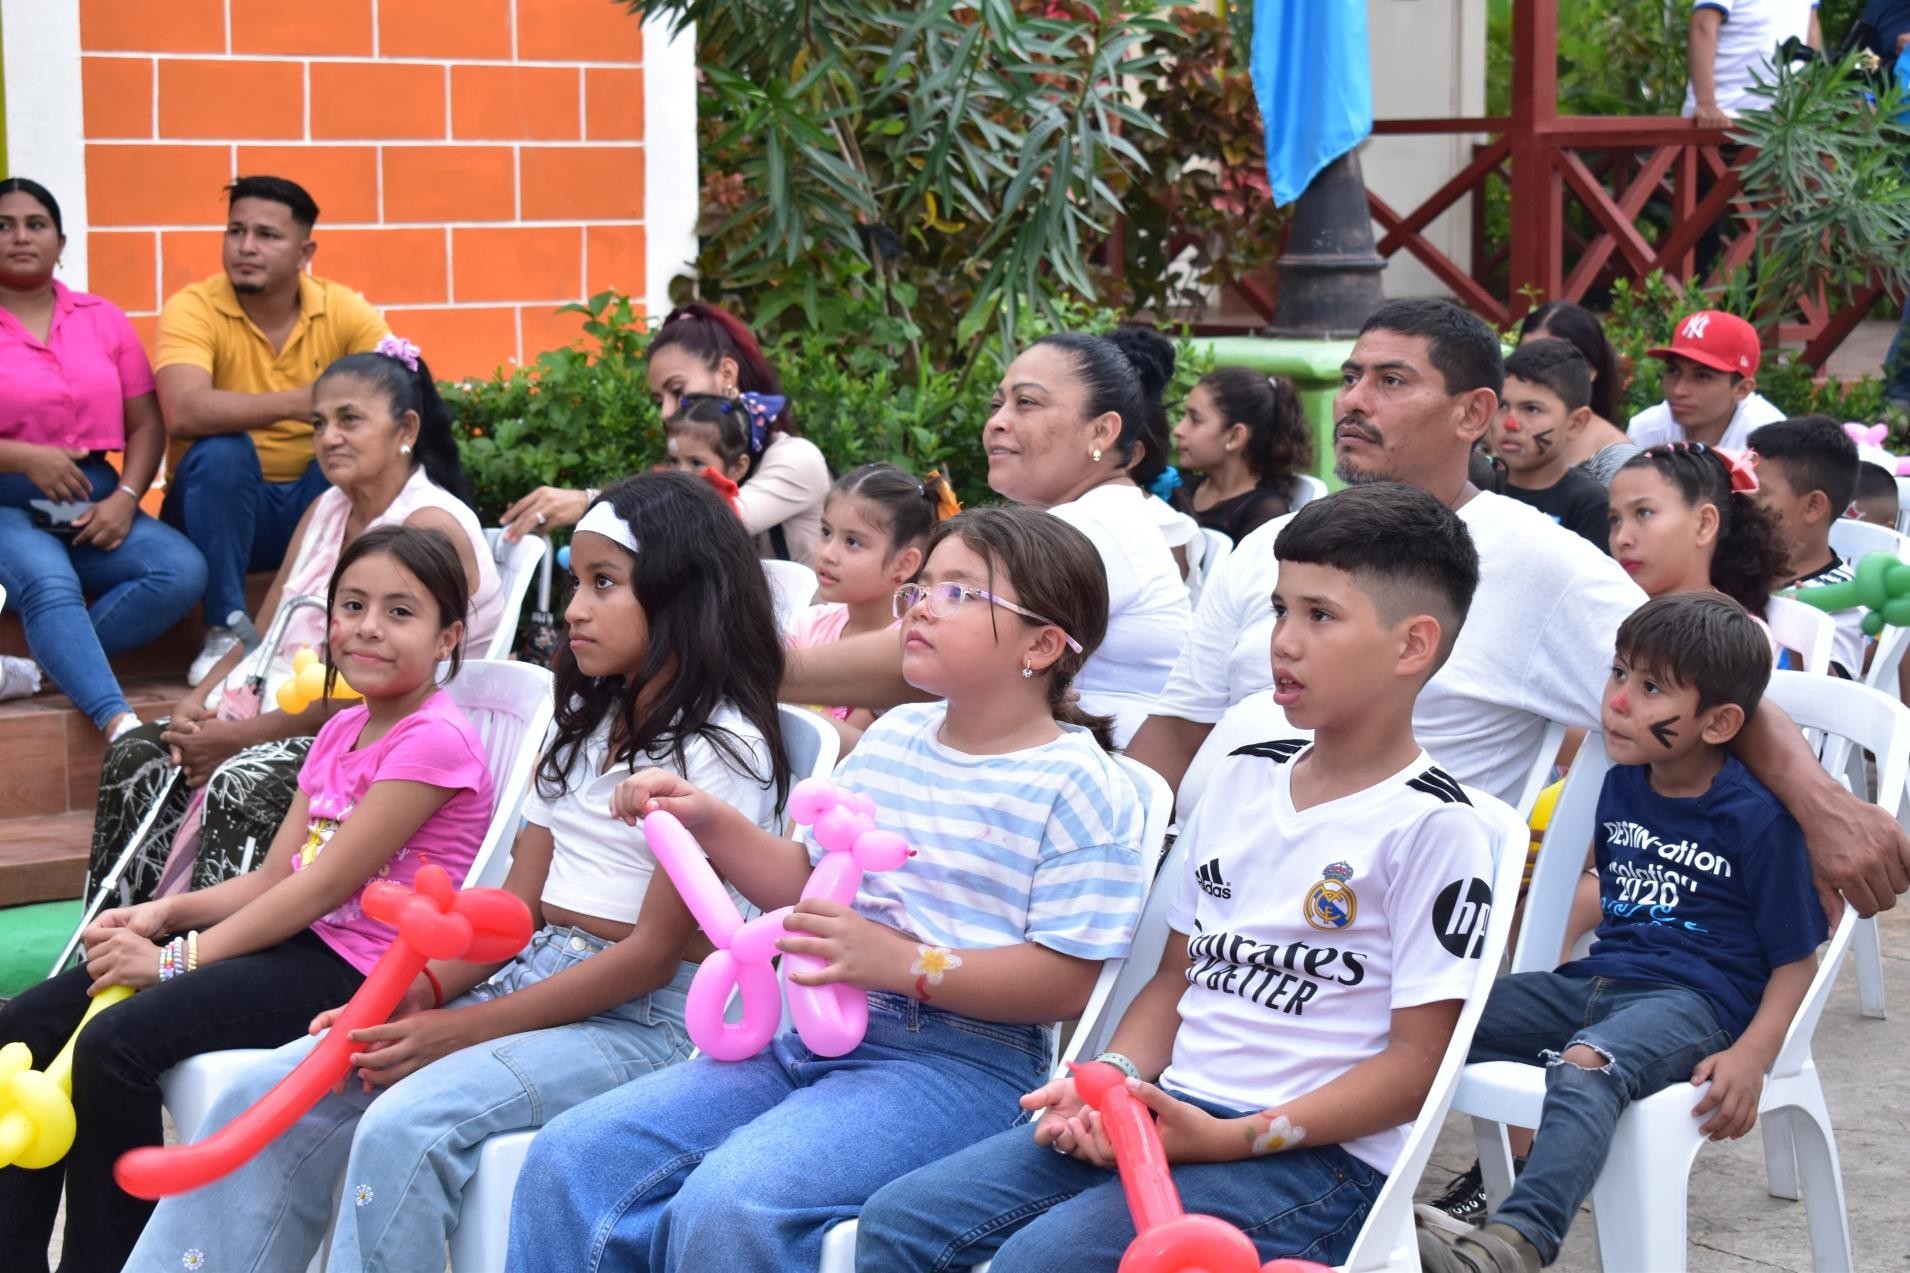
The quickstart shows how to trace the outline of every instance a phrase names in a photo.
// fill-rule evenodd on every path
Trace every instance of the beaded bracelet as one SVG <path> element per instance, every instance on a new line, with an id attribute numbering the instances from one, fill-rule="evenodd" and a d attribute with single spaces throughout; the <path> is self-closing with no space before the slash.
<path id="1" fill-rule="evenodd" d="M 186 938 L 176 936 L 161 949 L 159 968 L 159 980 L 164 983 L 187 971 L 186 964 Z"/>
<path id="2" fill-rule="evenodd" d="M 197 971 L 198 963 L 197 943 L 199 935 L 198 930 L 190 930 L 187 936 L 186 943 L 186 959 L 185 968 L 187 972 Z"/>
<path id="3" fill-rule="evenodd" d="M 1117 1052 L 1108 1051 L 1100 1054 L 1094 1058 L 1095 1061 L 1108 1064 L 1123 1072 L 1128 1077 L 1139 1081 L 1140 1077 L 1138 1068 L 1132 1060 L 1125 1055 Z"/>

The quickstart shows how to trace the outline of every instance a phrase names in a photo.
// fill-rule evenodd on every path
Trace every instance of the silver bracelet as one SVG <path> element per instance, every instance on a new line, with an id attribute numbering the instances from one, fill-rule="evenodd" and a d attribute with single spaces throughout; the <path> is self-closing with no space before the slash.
<path id="1" fill-rule="evenodd" d="M 1130 1058 L 1123 1054 L 1107 1050 L 1094 1058 L 1095 1061 L 1108 1064 L 1123 1072 L 1127 1077 L 1138 1081 L 1141 1077 L 1138 1068 Z"/>
<path id="2" fill-rule="evenodd" d="M 125 492 L 137 503 L 142 500 L 143 495 L 129 486 L 123 483 L 118 486 L 118 490 Z"/>

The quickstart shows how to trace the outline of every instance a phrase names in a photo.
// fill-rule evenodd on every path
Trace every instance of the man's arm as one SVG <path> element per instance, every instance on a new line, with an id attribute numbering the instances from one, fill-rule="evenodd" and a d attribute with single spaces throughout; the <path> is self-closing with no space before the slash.
<path id="1" fill-rule="evenodd" d="M 177 439 L 194 439 L 209 436 L 243 433 L 287 419 L 308 420 L 312 413 L 312 393 L 309 387 L 259 394 L 215 389 L 210 372 L 194 365 L 178 364 L 161 368 L 154 374 L 168 435 Z"/>
<path id="2" fill-rule="evenodd" d="M 1804 830 L 1813 874 L 1826 914 L 1835 919 L 1841 895 L 1865 918 L 1895 905 L 1898 896 L 1910 888 L 1910 840 L 1894 818 L 1878 806 L 1846 792 L 1822 767 L 1795 724 L 1781 708 L 1765 698 L 1733 742 L 1733 753 L 1783 804 Z"/>
<path id="3" fill-rule="evenodd" d="M 1191 762 L 1214 728 L 1213 724 L 1186 720 L 1175 716 L 1150 715 L 1134 734 L 1125 750 L 1126 755 L 1154 770 L 1177 792 Z"/>
<path id="4" fill-rule="evenodd" d="M 1693 11 L 1689 26 L 1687 42 L 1687 69 L 1695 103 L 1694 125 L 1701 127 L 1726 127 L 1730 121 L 1716 102 L 1715 65 L 1719 34 L 1725 15 L 1722 10 L 1708 6 L 1700 6 Z"/>

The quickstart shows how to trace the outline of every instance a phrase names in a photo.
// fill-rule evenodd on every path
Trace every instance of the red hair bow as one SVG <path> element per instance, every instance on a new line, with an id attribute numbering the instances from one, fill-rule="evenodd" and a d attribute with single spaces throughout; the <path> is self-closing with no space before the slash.
<path id="1" fill-rule="evenodd" d="M 738 512 L 737 505 L 739 485 L 711 467 L 704 467 L 698 475 L 723 499 L 733 512 Z"/>
<path id="2" fill-rule="evenodd" d="M 1761 486 L 1756 471 L 1759 457 L 1754 450 L 1736 452 L 1720 448 L 1712 448 L 1725 463 L 1732 493 L 1748 495 L 1757 492 Z"/>

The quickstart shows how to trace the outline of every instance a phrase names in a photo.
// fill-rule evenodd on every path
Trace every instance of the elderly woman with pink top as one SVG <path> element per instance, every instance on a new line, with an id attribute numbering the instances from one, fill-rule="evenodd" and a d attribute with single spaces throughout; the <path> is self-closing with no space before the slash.
<path id="1" fill-rule="evenodd" d="M 43 670 L 110 739 L 139 724 L 107 662 L 112 655 L 150 642 L 186 614 L 205 585 L 205 561 L 184 536 L 139 511 L 139 502 L 156 471 L 166 441 L 148 359 L 122 310 L 102 298 L 71 290 L 52 276 L 65 242 L 59 205 L 44 187 L 23 177 L 0 181 L 0 584 L 25 626 L 31 658 L 0 657 L 0 700 L 39 691 Z M 124 452 L 121 472 L 105 459 L 108 452 Z"/>
<path id="2" fill-rule="evenodd" d="M 471 593 L 463 650 L 484 650 L 505 616 L 499 575 L 469 498 L 447 410 L 415 345 L 388 337 L 375 351 L 349 355 L 332 364 L 314 384 L 314 455 L 330 486 L 306 509 L 259 613 L 258 627 L 268 630 L 283 607 L 293 607 L 259 693 L 246 686 L 254 670 L 242 645 L 229 650 L 162 724 L 138 727 L 110 747 L 103 765 L 87 887 L 90 898 L 146 812 L 167 786 L 171 792 L 150 834 L 119 883 L 116 906 L 146 899 L 156 887 L 182 824 L 198 839 L 191 886 L 205 887 L 240 872 L 262 854 L 294 793 L 296 776 L 315 735 L 336 704 L 314 703 L 298 713 L 268 710 L 302 647 L 322 651 L 325 631 L 323 610 L 298 604 L 301 597 L 321 596 L 345 546 L 373 527 L 398 524 L 439 530 L 457 547 Z M 168 783 L 171 765 L 183 767 L 184 783 Z M 202 787 L 203 800 L 189 800 Z"/>

